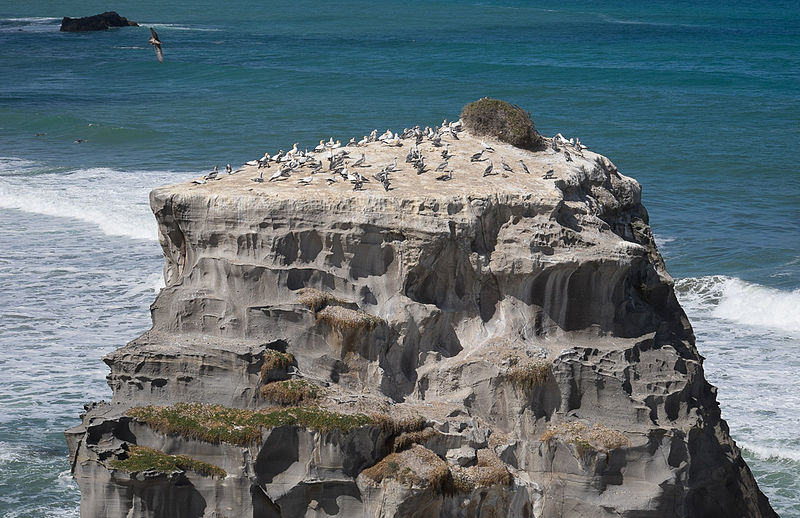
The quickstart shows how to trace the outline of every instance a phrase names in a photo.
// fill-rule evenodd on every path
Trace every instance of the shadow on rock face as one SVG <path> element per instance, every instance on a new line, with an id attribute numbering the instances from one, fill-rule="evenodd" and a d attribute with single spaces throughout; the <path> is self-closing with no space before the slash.
<path id="1" fill-rule="evenodd" d="M 274 477 L 284 472 L 293 464 L 299 460 L 299 442 L 296 428 L 292 427 L 275 428 L 266 440 L 256 460 L 255 469 L 259 485 L 272 483 Z"/>

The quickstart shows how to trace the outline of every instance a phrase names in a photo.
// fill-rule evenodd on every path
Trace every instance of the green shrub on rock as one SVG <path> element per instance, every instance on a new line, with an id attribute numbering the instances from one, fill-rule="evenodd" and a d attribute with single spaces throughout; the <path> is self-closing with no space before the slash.
<path id="1" fill-rule="evenodd" d="M 535 151 L 545 149 L 545 143 L 542 137 L 536 130 L 530 114 L 518 106 L 497 99 L 483 98 L 468 104 L 462 109 L 461 118 L 466 129 L 473 134 L 489 136 L 523 149 Z"/>

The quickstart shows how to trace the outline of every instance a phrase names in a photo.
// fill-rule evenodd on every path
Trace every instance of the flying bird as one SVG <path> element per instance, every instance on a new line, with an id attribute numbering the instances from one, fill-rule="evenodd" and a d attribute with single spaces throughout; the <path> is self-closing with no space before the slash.
<path id="1" fill-rule="evenodd" d="M 161 46 L 162 44 L 157 34 L 151 26 L 150 30 L 151 36 L 148 40 L 150 44 L 154 46 L 157 58 L 160 63 L 163 63 L 163 55 Z"/>

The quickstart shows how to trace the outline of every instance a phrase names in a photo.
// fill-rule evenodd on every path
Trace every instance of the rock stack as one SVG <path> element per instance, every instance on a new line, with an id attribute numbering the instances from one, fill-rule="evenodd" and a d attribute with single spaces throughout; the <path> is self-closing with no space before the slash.
<path id="1" fill-rule="evenodd" d="M 256 163 L 218 179 L 159 188 L 150 193 L 165 258 L 165 285 L 152 306 L 153 329 L 104 359 L 110 368 L 111 402 L 89 405 L 80 425 L 67 432 L 73 472 L 82 492 L 82 516 L 137 517 L 352 517 L 775 517 L 721 418 L 714 388 L 707 383 L 691 329 L 653 239 L 638 183 L 583 145 L 546 139 L 546 149 L 530 152 L 484 137 L 492 150 L 475 163 L 470 158 L 483 148 L 480 138 L 463 131 L 348 146 L 363 180 L 360 189 L 329 169 L 335 149 L 304 154 L 324 167 L 297 167 L 277 181 L 251 182 L 259 173 Z M 447 145 L 451 178 L 446 182 L 401 160 L 415 144 L 420 155 L 432 157 Z M 388 187 L 372 177 L 397 158 Z M 500 174 L 485 175 L 487 161 L 492 160 Z"/>

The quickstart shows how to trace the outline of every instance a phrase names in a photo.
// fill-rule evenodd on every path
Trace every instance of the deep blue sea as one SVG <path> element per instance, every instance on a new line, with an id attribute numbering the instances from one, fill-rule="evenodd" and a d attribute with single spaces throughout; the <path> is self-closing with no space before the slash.
<path id="1" fill-rule="evenodd" d="M 591 2 L 433 1 L 375 2 L 140 1 L 126 6 L 91 0 L 80 2 L 38 0 L 34 2 L 0 1 L 0 428 L 0 517 L 77 517 L 80 496 L 70 476 L 63 430 L 77 423 L 84 402 L 110 397 L 101 357 L 149 328 L 149 306 L 159 288 L 162 260 L 146 195 L 151 188 L 206 173 L 216 164 L 239 164 L 298 142 L 311 148 L 319 139 L 360 137 L 371 130 L 436 124 L 457 118 L 462 105 L 485 95 L 508 100 L 531 111 L 540 133 L 576 137 L 642 183 L 653 230 L 695 330 L 709 380 L 718 387 L 722 411 L 758 482 L 782 517 L 800 517 L 800 158 L 800 4 L 796 1 Z M 60 17 L 93 15 L 113 8 L 144 26 L 91 33 L 60 33 Z M 157 63 L 146 27 L 154 27 L 163 42 L 164 64 Z"/>

